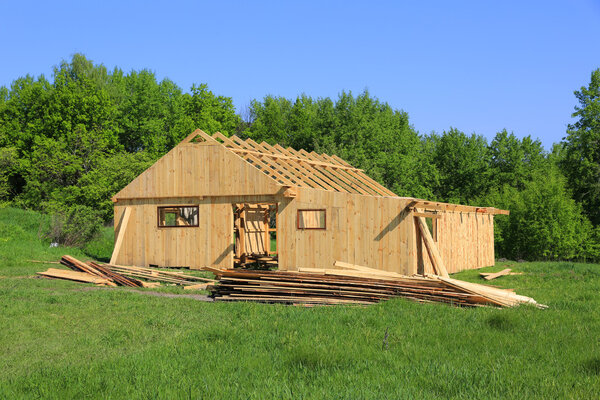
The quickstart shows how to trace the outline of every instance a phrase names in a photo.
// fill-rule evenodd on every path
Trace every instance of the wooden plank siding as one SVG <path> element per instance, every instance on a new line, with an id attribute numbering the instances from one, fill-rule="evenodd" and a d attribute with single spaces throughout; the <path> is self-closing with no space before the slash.
<path id="1" fill-rule="evenodd" d="M 163 266 L 185 266 L 198 269 L 204 266 L 229 267 L 233 266 L 233 203 L 273 202 L 278 204 L 277 230 L 279 270 L 296 270 L 300 268 L 332 268 L 335 260 L 403 274 L 416 274 L 419 257 L 423 258 L 426 273 L 434 273 L 424 246 L 417 247 L 416 226 L 411 213 L 406 208 L 407 201 L 401 199 L 337 193 L 314 189 L 299 189 L 296 198 L 291 199 L 280 196 L 245 196 L 189 197 L 157 199 L 120 200 L 115 207 L 115 221 L 119 221 L 125 207 L 131 207 L 131 214 L 121 251 L 117 257 L 117 264 L 147 266 L 151 264 Z M 493 215 L 453 212 L 440 213 L 437 225 L 437 245 L 449 273 L 492 265 L 494 261 L 493 234 Z M 166 205 L 199 205 L 199 226 L 191 228 L 158 228 L 157 223 L 157 207 Z M 325 209 L 327 222 L 324 230 L 297 230 L 297 209 Z"/>
<path id="2" fill-rule="evenodd" d="M 116 195 L 115 199 L 180 197 L 201 196 L 236 196 L 270 194 L 276 193 L 282 186 L 253 166 L 219 144 L 214 145 L 202 143 L 184 143 L 177 146 L 140 175 Z"/>
<path id="3" fill-rule="evenodd" d="M 438 233 L 438 247 L 449 273 L 453 273 L 468 269 L 474 269 L 494 265 L 495 261 L 494 250 L 493 215 L 470 212 L 444 212 L 437 223 Z"/>
<path id="4" fill-rule="evenodd" d="M 406 208 L 407 200 L 389 197 L 377 197 L 304 188 L 299 188 L 296 198 L 279 206 L 278 230 L 279 270 L 296 270 L 300 268 L 333 268 L 335 260 L 390 271 L 404 273 L 416 273 L 416 262 L 410 259 L 409 247 L 413 242 L 407 237 L 414 229 L 414 222 Z M 298 209 L 325 209 L 327 222 L 325 230 L 298 230 L 295 223 Z"/>
<path id="5" fill-rule="evenodd" d="M 123 243 L 116 259 L 117 264 L 145 266 L 152 264 L 163 266 L 187 266 L 191 268 L 199 268 L 205 266 L 231 267 L 233 263 L 233 213 L 232 204 L 244 202 L 274 202 L 276 193 L 281 192 L 283 187 L 247 162 L 218 144 L 202 143 L 184 143 L 177 146 L 134 180 L 115 196 L 115 221 L 119 221 L 125 207 L 130 206 L 132 210 Z M 157 227 L 157 207 L 170 205 L 199 205 L 199 227 Z"/>
<path id="6" fill-rule="evenodd" d="M 186 267 L 197 269 L 207 266 L 222 267 L 233 267 L 233 207 L 232 198 L 228 196 L 218 197 L 190 197 L 155 199 L 136 199 L 119 201 L 115 206 L 116 221 L 126 208 L 130 206 L 131 212 L 121 249 L 116 259 L 116 264 L 143 266 L 154 265 L 172 267 Z M 181 205 L 193 205 L 199 208 L 198 227 L 157 227 L 157 207 L 166 205 L 172 206 Z M 274 196 L 244 196 L 243 202 L 276 202 Z"/>

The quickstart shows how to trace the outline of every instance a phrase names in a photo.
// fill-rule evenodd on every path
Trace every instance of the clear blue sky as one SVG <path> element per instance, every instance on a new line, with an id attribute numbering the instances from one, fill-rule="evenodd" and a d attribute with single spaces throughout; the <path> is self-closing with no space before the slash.
<path id="1" fill-rule="evenodd" d="M 573 91 L 589 83 L 591 71 L 600 67 L 600 1 L 490 1 L 366 2 L 338 1 L 209 2 L 87 1 L 0 1 L 0 85 L 8 85 L 16 78 L 26 74 L 51 76 L 52 67 L 78 51 L 111 69 L 116 66 L 126 70 L 149 68 L 161 79 L 167 76 L 187 92 L 193 83 L 207 83 L 215 93 L 232 97 L 239 112 L 252 100 L 269 94 L 294 97 L 302 93 L 315 97 L 336 97 L 343 89 L 358 94 L 365 89 L 393 107 L 408 112 L 412 125 L 421 133 L 440 132 L 453 126 L 467 133 L 475 132 L 490 138 L 503 127 L 520 137 L 528 135 L 541 139 L 546 148 L 561 140 L 576 102 Z"/>

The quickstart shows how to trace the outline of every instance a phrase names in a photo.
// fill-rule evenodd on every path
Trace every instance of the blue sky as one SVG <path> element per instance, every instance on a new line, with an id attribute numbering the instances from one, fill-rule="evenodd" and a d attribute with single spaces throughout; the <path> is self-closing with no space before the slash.
<path id="1" fill-rule="evenodd" d="M 411 123 L 420 133 L 441 132 L 451 127 L 492 138 L 503 127 L 521 137 L 527 135 L 539 138 L 547 149 L 563 137 L 576 101 L 573 91 L 589 83 L 591 71 L 600 67 L 600 1 L 502 1 L 357 2 L 349 1 L 255 2 L 174 2 L 156 3 L 147 1 L 55 2 L 0 1 L 0 85 L 8 85 L 15 79 L 26 74 L 51 76 L 52 67 L 78 51 L 111 69 L 116 66 L 126 70 L 148 68 L 160 78 L 168 77 L 187 91 L 193 83 L 207 83 L 213 92 L 232 97 L 238 110 L 244 109 L 251 100 L 270 94 L 295 98 L 302 93 L 315 97 L 336 97 L 343 90 L 359 93 L 366 89 L 375 97 L 409 113 Z"/>

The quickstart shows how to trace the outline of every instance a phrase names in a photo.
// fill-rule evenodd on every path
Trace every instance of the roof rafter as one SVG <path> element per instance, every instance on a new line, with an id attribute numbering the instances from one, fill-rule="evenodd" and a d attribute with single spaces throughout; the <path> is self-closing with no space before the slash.
<path id="1" fill-rule="evenodd" d="M 273 146 L 263 142 L 259 144 L 251 139 L 243 140 L 235 135 L 228 137 L 218 132 L 211 136 L 200 130 L 196 131 L 185 138 L 183 142 L 192 142 L 201 137 L 208 144 L 218 144 L 228 149 L 282 185 L 316 189 L 373 196 L 397 196 L 392 192 L 366 175 L 362 169 L 356 168 L 338 157 L 290 148 L 284 148 L 278 144 Z"/>
<path id="2" fill-rule="evenodd" d="M 309 177 L 313 176 L 318 178 L 320 182 L 321 186 L 325 185 L 325 189 L 329 190 L 340 191 L 345 191 L 334 184 L 336 183 L 330 180 L 323 174 L 321 174 L 319 170 L 313 167 L 307 168 L 303 163 L 293 160 L 288 160 L 291 162 L 297 167 L 299 172 L 303 173 Z M 277 150 L 265 142 L 259 144 L 250 139 L 246 141 L 255 147 L 265 150 L 265 151 L 276 152 Z M 284 161 L 278 158 L 279 162 Z"/>
<path id="3" fill-rule="evenodd" d="M 288 164 L 280 162 L 280 160 L 273 158 L 266 157 L 265 158 L 266 154 L 259 152 L 255 152 L 261 155 L 257 156 L 265 160 L 265 162 L 275 165 L 282 169 L 296 181 L 296 183 L 294 186 L 314 188 L 322 188 L 319 184 L 308 179 L 302 174 Z M 234 135 L 232 142 L 237 146 L 246 149 L 250 146 L 247 141 L 243 141 L 238 137 Z M 249 153 L 246 153 L 246 156 L 250 157 Z"/>

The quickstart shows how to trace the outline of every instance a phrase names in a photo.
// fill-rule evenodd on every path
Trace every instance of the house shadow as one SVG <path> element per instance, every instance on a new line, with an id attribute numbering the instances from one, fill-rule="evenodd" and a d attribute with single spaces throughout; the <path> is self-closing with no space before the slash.
<path id="1" fill-rule="evenodd" d="M 405 208 L 389 222 L 379 234 L 375 237 L 375 241 L 379 241 L 383 238 L 390 232 L 397 228 L 400 224 L 410 213 L 409 209 Z"/>

